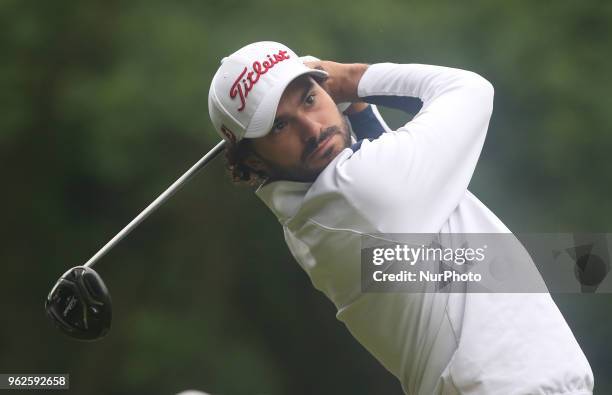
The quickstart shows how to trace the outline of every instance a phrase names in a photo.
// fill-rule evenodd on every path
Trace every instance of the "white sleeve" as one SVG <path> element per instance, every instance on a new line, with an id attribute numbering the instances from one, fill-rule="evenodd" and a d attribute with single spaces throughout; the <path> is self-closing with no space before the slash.
<path id="1" fill-rule="evenodd" d="M 412 120 L 397 130 L 382 134 L 378 139 L 364 142 L 354 154 L 338 165 L 337 182 L 342 192 L 353 207 L 361 212 L 374 223 L 380 232 L 438 232 L 465 194 L 483 146 L 493 105 L 493 88 L 489 82 L 473 72 L 437 66 L 411 64 L 407 65 L 385 63 L 371 65 L 364 74 L 358 86 L 358 93 L 361 98 L 376 96 L 417 97 L 423 101 L 423 108 Z"/>

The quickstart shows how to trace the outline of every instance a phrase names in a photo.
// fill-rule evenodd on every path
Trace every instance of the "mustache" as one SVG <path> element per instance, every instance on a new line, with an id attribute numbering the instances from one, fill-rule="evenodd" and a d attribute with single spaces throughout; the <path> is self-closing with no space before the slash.
<path id="1" fill-rule="evenodd" d="M 320 145 L 322 143 L 332 136 L 332 135 L 341 133 L 340 128 L 336 125 L 334 125 L 329 127 L 322 131 L 317 139 L 313 138 L 309 140 L 306 144 L 306 146 L 302 155 L 302 162 L 305 162 L 308 156 L 314 152 Z"/>

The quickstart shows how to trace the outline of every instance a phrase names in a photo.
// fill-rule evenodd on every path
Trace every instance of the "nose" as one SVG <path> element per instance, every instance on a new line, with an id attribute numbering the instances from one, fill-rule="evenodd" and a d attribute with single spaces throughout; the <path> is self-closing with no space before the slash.
<path id="1" fill-rule="evenodd" d="M 302 140 L 306 142 L 313 140 L 317 140 L 319 136 L 323 126 L 316 118 L 311 115 L 307 114 L 299 114 L 298 118 L 300 133 Z"/>

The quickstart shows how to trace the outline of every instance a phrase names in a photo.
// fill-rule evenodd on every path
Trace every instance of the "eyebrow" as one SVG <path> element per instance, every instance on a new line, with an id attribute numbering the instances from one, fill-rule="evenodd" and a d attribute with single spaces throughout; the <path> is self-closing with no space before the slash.
<path id="1" fill-rule="evenodd" d="M 305 84 L 303 84 L 303 88 L 302 92 L 300 96 L 300 103 L 303 103 L 306 98 L 313 87 L 315 83 L 312 79 L 313 78 L 308 78 Z M 274 126 L 278 121 L 283 119 L 285 117 L 281 115 L 281 116 L 275 118 L 273 122 Z"/>
<path id="2" fill-rule="evenodd" d="M 300 100 L 300 103 L 303 103 L 308 95 L 309 93 L 312 89 L 314 85 L 312 78 L 308 78 L 307 83 L 303 92 L 302 93 Z"/>

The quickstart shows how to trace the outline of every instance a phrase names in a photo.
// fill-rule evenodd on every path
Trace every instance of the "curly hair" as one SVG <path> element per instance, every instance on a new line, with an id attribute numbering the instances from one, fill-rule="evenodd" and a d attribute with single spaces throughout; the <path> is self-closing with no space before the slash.
<path id="1" fill-rule="evenodd" d="M 252 187 L 257 186 L 265 182 L 268 176 L 264 171 L 254 169 L 246 164 L 245 161 L 252 152 L 251 140 L 246 138 L 239 141 L 235 144 L 226 144 L 225 157 L 226 161 L 225 165 L 233 182 L 237 184 L 247 185 Z"/>

